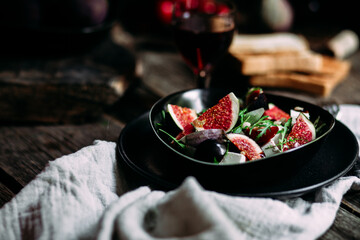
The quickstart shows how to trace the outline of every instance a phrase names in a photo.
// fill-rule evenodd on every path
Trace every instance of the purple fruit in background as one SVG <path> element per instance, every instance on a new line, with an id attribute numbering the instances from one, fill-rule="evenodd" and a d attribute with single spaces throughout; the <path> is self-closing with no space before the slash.
<path id="1" fill-rule="evenodd" d="M 83 27 L 96 25 L 102 23 L 106 18 L 108 13 L 109 7 L 109 0 L 47 0 L 42 2 L 41 9 L 42 21 L 44 25 L 50 26 L 73 27 Z"/>
<path id="2" fill-rule="evenodd" d="M 106 0 L 74 0 L 75 10 L 81 22 L 87 23 L 90 25 L 96 25 L 102 23 L 105 19 L 107 15 L 108 9 L 108 1 Z"/>

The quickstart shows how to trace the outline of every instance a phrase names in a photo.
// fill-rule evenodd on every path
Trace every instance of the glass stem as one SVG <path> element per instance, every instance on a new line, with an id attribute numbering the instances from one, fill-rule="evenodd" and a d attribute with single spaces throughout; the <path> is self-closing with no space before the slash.
<path id="1" fill-rule="evenodd" d="M 200 70 L 196 77 L 196 83 L 198 88 L 209 88 L 210 84 L 210 80 L 209 75 L 205 70 L 201 70 L 201 72 Z"/>

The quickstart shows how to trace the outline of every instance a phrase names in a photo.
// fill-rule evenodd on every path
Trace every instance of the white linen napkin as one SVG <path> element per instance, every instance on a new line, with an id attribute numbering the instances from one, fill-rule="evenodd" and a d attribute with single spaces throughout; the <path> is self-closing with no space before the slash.
<path id="1" fill-rule="evenodd" d="M 313 200 L 298 198 L 283 201 L 265 198 L 235 197 L 204 190 L 194 178 L 189 176 L 179 188 L 169 192 L 153 191 L 145 186 L 125 194 L 126 185 L 119 171 L 115 155 L 115 142 L 95 141 L 94 145 L 86 147 L 73 154 L 64 156 L 49 163 L 49 166 L 24 188 L 9 202 L 0 209 L 0 239 L 131 239 L 206 239 L 317 239 L 332 225 L 343 196 L 348 190 L 360 191 L 360 176 L 352 176 L 342 177 L 330 185 L 317 191 Z M 355 106 L 351 110 L 341 111 L 340 120 L 345 122 L 349 114 L 353 117 L 348 126 L 356 132 L 360 127 L 360 106 Z"/>

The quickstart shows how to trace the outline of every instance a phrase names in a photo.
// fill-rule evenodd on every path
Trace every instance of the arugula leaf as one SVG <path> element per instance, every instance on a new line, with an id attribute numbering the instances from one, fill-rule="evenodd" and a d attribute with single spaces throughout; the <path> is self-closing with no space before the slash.
<path id="1" fill-rule="evenodd" d="M 166 118 L 166 114 L 165 110 L 162 110 L 161 113 L 162 118 L 161 122 L 157 122 L 156 125 L 160 127 L 163 126 L 164 121 L 165 123 Z"/>
<path id="2" fill-rule="evenodd" d="M 315 128 L 316 134 L 317 135 L 319 134 L 323 127 L 327 126 L 325 125 L 327 124 L 323 123 L 319 126 L 320 120 L 320 116 L 318 116 L 316 120 L 315 120 L 313 124 Z"/>
<path id="3" fill-rule="evenodd" d="M 182 148 L 186 148 L 186 145 L 175 138 L 168 133 L 162 129 L 160 129 L 158 130 L 166 134 L 167 135 L 176 143 Z"/>
<path id="4" fill-rule="evenodd" d="M 247 113 L 247 108 L 242 109 L 244 110 L 239 111 L 238 123 L 237 126 L 236 126 L 230 131 L 233 133 L 241 133 L 243 128 L 242 129 L 242 125 L 244 122 L 244 118 L 246 111 Z"/>
<path id="5" fill-rule="evenodd" d="M 264 108 L 260 108 L 252 111 L 251 112 L 247 112 L 247 108 L 246 108 L 239 112 L 239 125 L 234 128 L 233 128 L 232 132 L 235 133 L 241 133 L 244 129 L 248 128 L 250 129 L 249 134 L 256 128 L 261 129 L 256 139 L 257 140 L 261 138 L 271 126 L 276 126 L 274 125 L 273 121 L 266 119 L 269 117 L 265 116 L 262 115 L 265 111 L 265 109 Z M 248 126 L 243 126 L 245 122 L 246 122 L 250 123 L 250 127 Z"/>
<path id="6" fill-rule="evenodd" d="M 264 116 L 262 117 L 255 123 L 250 127 L 250 131 L 249 133 L 250 135 L 252 131 L 256 128 L 267 127 L 270 123 L 271 125 L 271 126 L 275 124 L 270 120 L 267 120 L 268 116 Z"/>
<path id="7" fill-rule="evenodd" d="M 245 114 L 248 110 L 249 109 L 245 108 L 239 112 L 239 117 L 240 123 L 241 125 L 244 121 L 244 118 Z"/>
<path id="8" fill-rule="evenodd" d="M 263 115 L 265 111 L 265 109 L 264 108 L 260 108 L 255 110 L 254 110 L 246 113 L 244 116 L 244 122 L 249 122 L 250 124 L 254 124 L 260 120 Z"/>
<path id="9" fill-rule="evenodd" d="M 283 152 L 283 148 L 285 143 L 287 142 L 286 137 L 286 135 L 289 130 L 291 126 L 291 122 L 292 120 L 290 117 L 286 123 L 285 123 L 283 128 L 279 131 L 281 135 L 279 141 L 280 147 L 280 151 Z"/>
<path id="10" fill-rule="evenodd" d="M 261 121 L 257 122 L 259 123 L 254 124 L 254 127 L 258 126 L 260 128 L 260 132 L 257 136 L 255 140 L 256 141 L 261 138 L 265 133 L 266 135 L 266 133 L 272 126 L 276 126 L 273 121 L 269 120 L 263 120 Z"/>

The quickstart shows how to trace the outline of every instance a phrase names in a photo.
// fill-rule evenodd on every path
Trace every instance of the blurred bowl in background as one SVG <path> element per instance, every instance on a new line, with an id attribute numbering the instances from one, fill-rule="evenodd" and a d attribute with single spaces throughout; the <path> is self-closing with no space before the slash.
<path id="1" fill-rule="evenodd" d="M 0 5 L 0 28 L 1 32 L 0 47 L 2 54 L 40 54 L 38 55 L 76 52 L 87 49 L 97 43 L 98 43 L 108 35 L 110 29 L 118 16 L 119 0 L 49 0 L 45 1 L 37 0 L 15 0 L 13 1 L 3 1 Z"/>

